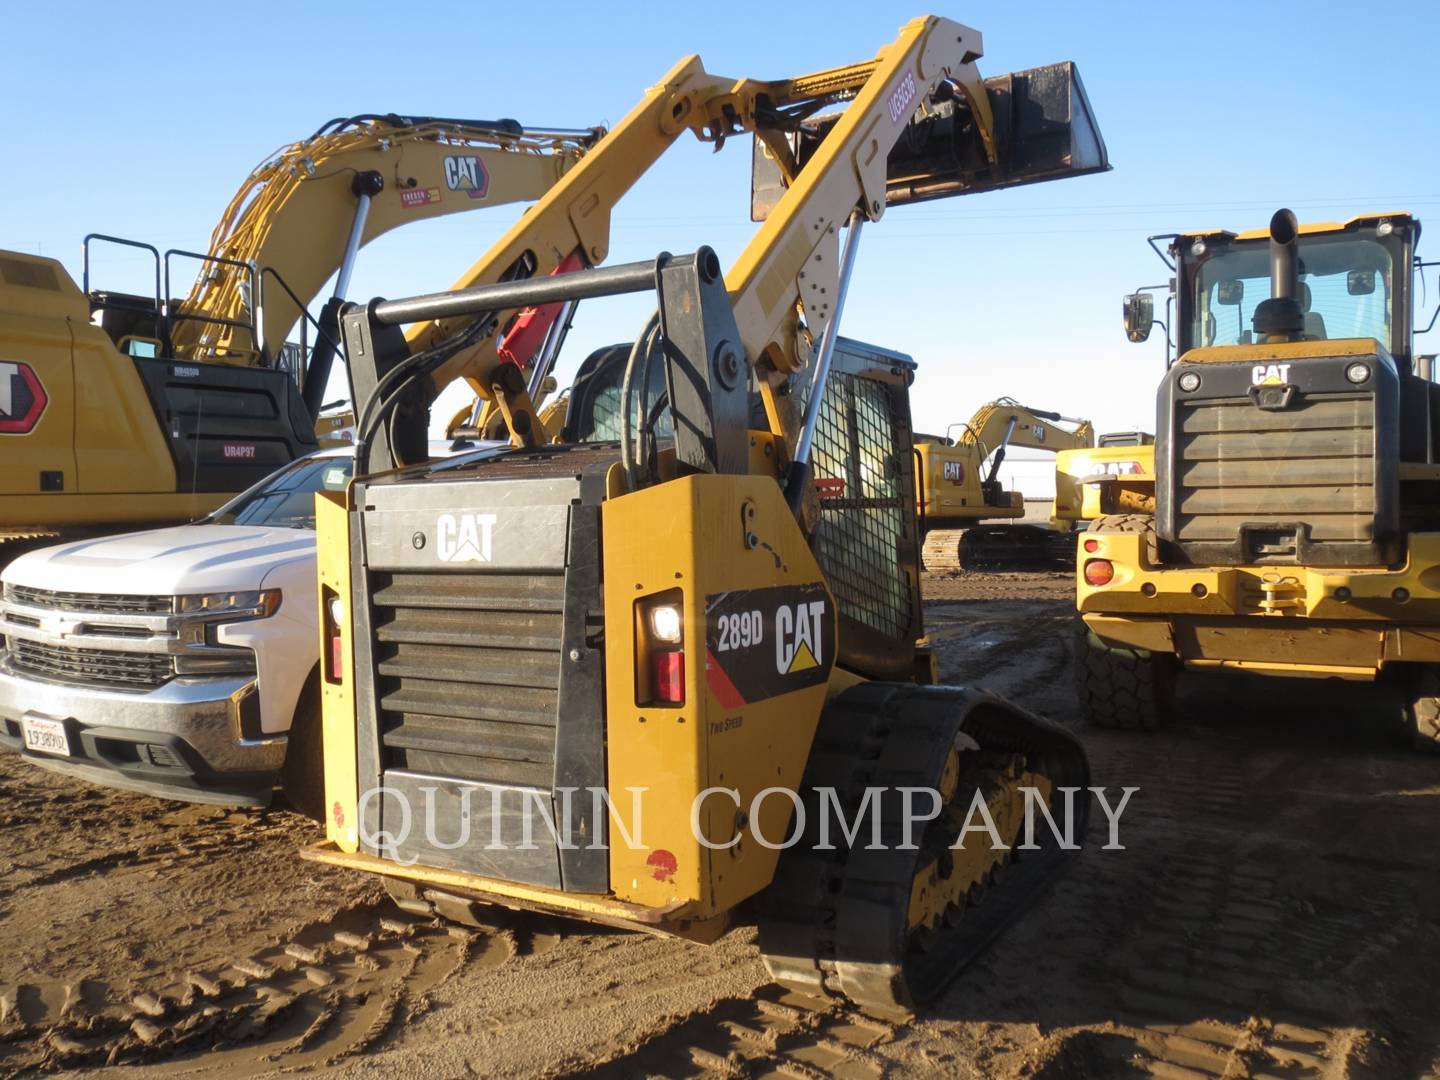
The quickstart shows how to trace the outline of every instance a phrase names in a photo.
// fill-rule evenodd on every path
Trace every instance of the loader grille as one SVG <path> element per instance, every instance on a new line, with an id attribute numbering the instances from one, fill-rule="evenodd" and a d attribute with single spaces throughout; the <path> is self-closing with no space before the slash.
<path id="1" fill-rule="evenodd" d="M 563 573 L 543 574 L 397 572 L 373 576 L 375 658 L 384 766 L 468 781 L 549 788 L 553 781 L 565 580 Z"/>
<path id="2" fill-rule="evenodd" d="M 1368 543 L 1373 541 L 1376 505 L 1375 420 L 1374 398 L 1366 394 L 1312 397 L 1289 409 L 1269 411 L 1256 407 L 1248 398 L 1236 398 L 1182 403 L 1177 418 L 1175 539 L 1182 544 L 1232 544 L 1244 524 L 1309 524 L 1311 539 L 1318 543 Z"/>
<path id="3" fill-rule="evenodd" d="M 18 672 L 61 683 L 80 686 L 108 686 L 127 689 L 153 689 L 167 681 L 175 673 L 170 655 L 64 647 L 11 637 L 8 646 L 12 668 Z"/>

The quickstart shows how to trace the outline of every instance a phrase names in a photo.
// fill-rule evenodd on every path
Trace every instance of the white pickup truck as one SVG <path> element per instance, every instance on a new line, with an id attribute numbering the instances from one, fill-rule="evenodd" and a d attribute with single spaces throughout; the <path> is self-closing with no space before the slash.
<path id="1" fill-rule="evenodd" d="M 36 764 L 93 781 L 177 799 L 231 806 L 267 804 L 280 773 L 291 804 L 310 811 L 323 801 L 319 752 L 318 657 L 314 516 L 314 493 L 343 490 L 351 476 L 351 448 L 321 451 L 286 466 L 201 521 L 188 525 L 64 544 L 22 555 L 3 570 L 0 606 L 0 742 Z"/>

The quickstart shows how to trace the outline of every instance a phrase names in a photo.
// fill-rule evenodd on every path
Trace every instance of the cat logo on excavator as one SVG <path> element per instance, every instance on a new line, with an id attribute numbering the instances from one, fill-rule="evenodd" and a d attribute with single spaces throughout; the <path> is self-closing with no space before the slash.
<path id="1" fill-rule="evenodd" d="M 48 396 L 38 376 L 28 364 L 21 362 L 0 362 L 0 434 L 26 435 L 34 428 L 48 404 Z"/>

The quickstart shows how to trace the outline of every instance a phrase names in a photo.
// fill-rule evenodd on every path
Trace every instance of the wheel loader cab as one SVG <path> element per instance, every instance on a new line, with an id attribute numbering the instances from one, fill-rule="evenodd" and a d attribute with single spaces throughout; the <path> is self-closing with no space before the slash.
<path id="1" fill-rule="evenodd" d="M 1151 727 L 1166 713 L 1174 671 L 1245 671 L 1271 676 L 1347 678 L 1408 699 L 1417 742 L 1440 748 L 1431 684 L 1440 656 L 1434 629 L 1440 622 L 1440 423 L 1440 391 L 1413 349 L 1420 224 L 1406 213 L 1363 215 L 1346 222 L 1301 225 L 1284 209 L 1262 231 L 1189 233 L 1172 237 L 1178 360 L 1163 377 L 1157 398 L 1154 514 L 1122 512 L 1095 522 L 1081 544 L 1076 597 L 1083 621 L 1081 698 L 1094 723 Z"/>

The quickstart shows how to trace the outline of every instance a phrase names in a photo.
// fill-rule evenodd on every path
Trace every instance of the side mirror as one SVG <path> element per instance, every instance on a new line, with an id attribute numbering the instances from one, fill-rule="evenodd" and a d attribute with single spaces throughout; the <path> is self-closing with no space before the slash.
<path id="1" fill-rule="evenodd" d="M 1244 292 L 1243 280 L 1237 279 L 1232 279 L 1219 282 L 1217 290 L 1217 304 L 1227 306 L 1237 306 L 1242 303 Z"/>
<path id="2" fill-rule="evenodd" d="M 1352 270 L 1347 273 L 1347 291 L 1349 295 L 1356 296 L 1369 295 L 1374 293 L 1376 285 L 1376 276 L 1374 270 Z"/>
<path id="3" fill-rule="evenodd" d="M 1154 310 L 1153 297 L 1147 293 L 1135 293 L 1125 297 L 1123 306 L 1124 326 L 1128 340 L 1133 343 L 1145 342 L 1149 337 L 1154 320 Z"/>

